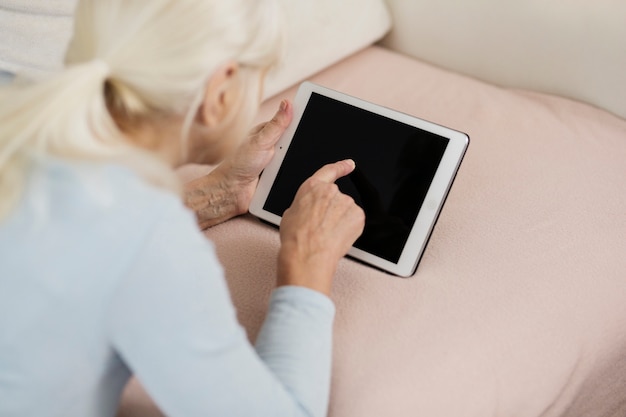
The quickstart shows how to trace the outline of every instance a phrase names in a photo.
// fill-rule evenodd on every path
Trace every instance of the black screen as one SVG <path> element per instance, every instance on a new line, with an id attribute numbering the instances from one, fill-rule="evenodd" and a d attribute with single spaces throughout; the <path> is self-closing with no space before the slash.
<path id="1" fill-rule="evenodd" d="M 280 216 L 291 204 L 300 185 L 323 165 L 349 158 L 356 162 L 356 171 L 336 182 L 341 191 L 352 196 L 357 204 L 364 209 L 366 217 L 365 231 L 353 246 L 394 263 L 398 261 L 448 143 L 448 139 L 420 129 L 318 94 L 313 92 L 263 208 L 268 211 Z"/>

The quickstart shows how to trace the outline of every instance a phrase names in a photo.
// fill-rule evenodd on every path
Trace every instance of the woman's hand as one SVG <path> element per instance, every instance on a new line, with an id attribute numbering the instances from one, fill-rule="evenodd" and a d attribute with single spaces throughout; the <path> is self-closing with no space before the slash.
<path id="1" fill-rule="evenodd" d="M 247 140 L 236 150 L 234 154 L 225 160 L 208 175 L 185 184 L 185 204 L 195 212 L 199 224 L 202 229 L 215 225 L 248 211 L 249 205 L 256 188 L 260 174 L 270 161 L 275 152 L 275 145 L 292 120 L 293 110 L 289 101 L 283 100 L 278 111 L 271 120 L 258 126 L 252 130 Z"/>
<path id="2" fill-rule="evenodd" d="M 322 167 L 300 187 L 290 208 L 284 212 L 280 228 L 281 247 L 278 262 L 278 285 L 297 285 L 307 287 L 329 295 L 333 278 L 338 262 L 348 251 L 357 238 L 361 235 L 364 227 L 365 217 L 363 210 L 356 204 L 352 198 L 340 192 L 334 181 L 354 171 L 354 161 L 346 160 Z"/>

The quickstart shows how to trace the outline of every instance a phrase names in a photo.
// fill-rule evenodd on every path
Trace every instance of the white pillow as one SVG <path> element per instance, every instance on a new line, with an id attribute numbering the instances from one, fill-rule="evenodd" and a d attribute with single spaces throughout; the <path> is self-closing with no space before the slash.
<path id="1" fill-rule="evenodd" d="M 286 51 L 282 65 L 268 75 L 265 92 L 266 97 L 272 96 L 321 70 L 382 38 L 392 26 L 390 16 L 384 0 L 281 0 L 286 15 L 287 25 L 287 40 Z"/>
<path id="2" fill-rule="evenodd" d="M 0 35 L 2 39 L 0 43 L 0 70 L 12 72 L 20 72 L 34 76 L 56 70 L 62 67 L 63 59 L 67 45 L 72 34 L 73 16 L 76 0 L 0 0 Z"/>
<path id="3" fill-rule="evenodd" d="M 280 0 L 286 13 L 287 43 L 283 63 L 268 76 L 265 92 L 267 98 L 302 80 L 383 37 L 391 27 L 391 19 L 384 0 Z M 76 0 L 0 0 L 0 28 L 10 35 L 0 43 L 0 68 L 11 71 L 25 71 L 33 73 L 46 72 L 60 67 L 72 27 L 72 13 Z"/>

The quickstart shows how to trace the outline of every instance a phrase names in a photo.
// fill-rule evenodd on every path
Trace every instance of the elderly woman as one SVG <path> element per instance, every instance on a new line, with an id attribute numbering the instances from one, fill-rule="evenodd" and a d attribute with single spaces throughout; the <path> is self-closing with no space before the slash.
<path id="1" fill-rule="evenodd" d="M 203 228 L 246 212 L 259 175 L 273 155 L 274 144 L 291 120 L 292 106 L 285 100 L 273 120 L 247 134 L 260 101 L 264 73 L 277 60 L 281 43 L 280 14 L 272 0 L 80 0 L 64 69 L 35 81 L 18 78 L 0 89 L 0 374 L 0 416 L 113 416 L 125 382 L 134 373 L 164 412 L 171 416 L 324 416 L 328 402 L 334 305 L 328 297 L 337 263 L 363 230 L 364 212 L 337 189 L 333 181 L 353 171 L 354 162 L 347 160 L 323 167 L 302 185 L 281 226 L 277 284 L 271 298 L 269 310 L 255 346 L 251 346 L 236 318 L 222 271 L 211 243 L 199 232 L 198 221 Z M 175 175 L 173 168 L 186 162 L 220 163 L 211 174 L 183 187 Z"/>

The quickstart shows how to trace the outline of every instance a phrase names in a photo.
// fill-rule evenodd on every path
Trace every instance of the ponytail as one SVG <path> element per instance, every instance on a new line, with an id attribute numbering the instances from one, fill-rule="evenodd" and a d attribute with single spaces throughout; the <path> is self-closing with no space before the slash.
<path id="1" fill-rule="evenodd" d="M 112 155 L 121 146 L 120 135 L 108 114 L 102 93 L 104 82 L 108 74 L 107 66 L 102 62 L 95 61 L 72 67 L 43 81 L 32 83 L 26 83 L 16 79 L 13 84 L 3 87 L 0 93 L 0 218 L 6 215 L 15 202 L 24 181 L 25 172 L 24 165 L 38 156 L 51 155 L 66 157 L 87 158 L 105 155 Z"/>
<path id="2" fill-rule="evenodd" d="M 119 133 L 106 108 L 103 95 L 103 88 L 108 72 L 107 65 L 99 60 L 72 67 L 41 82 L 25 84 L 16 83 L 7 87 L 8 91 L 4 92 L 0 112 L 0 171 L 5 166 L 6 162 L 20 154 L 57 154 L 66 149 L 72 149 L 72 153 L 82 156 L 94 155 L 111 151 L 119 141 Z"/>
<path id="3" fill-rule="evenodd" d="M 27 168 L 33 161 L 49 155 L 62 158 L 83 160 L 108 161 L 131 165 L 150 181 L 166 188 L 178 191 L 180 187 L 169 167 L 144 151 L 130 144 L 109 112 L 105 91 L 110 90 L 109 95 L 117 109 L 127 108 L 135 112 L 142 107 L 129 91 L 120 92 L 121 86 L 110 81 L 110 67 L 100 59 L 72 66 L 39 82 L 24 82 L 18 79 L 12 84 L 0 89 L 0 219 L 6 216 L 15 204 L 24 185 Z M 131 101 L 129 105 L 122 104 L 125 98 Z"/>

